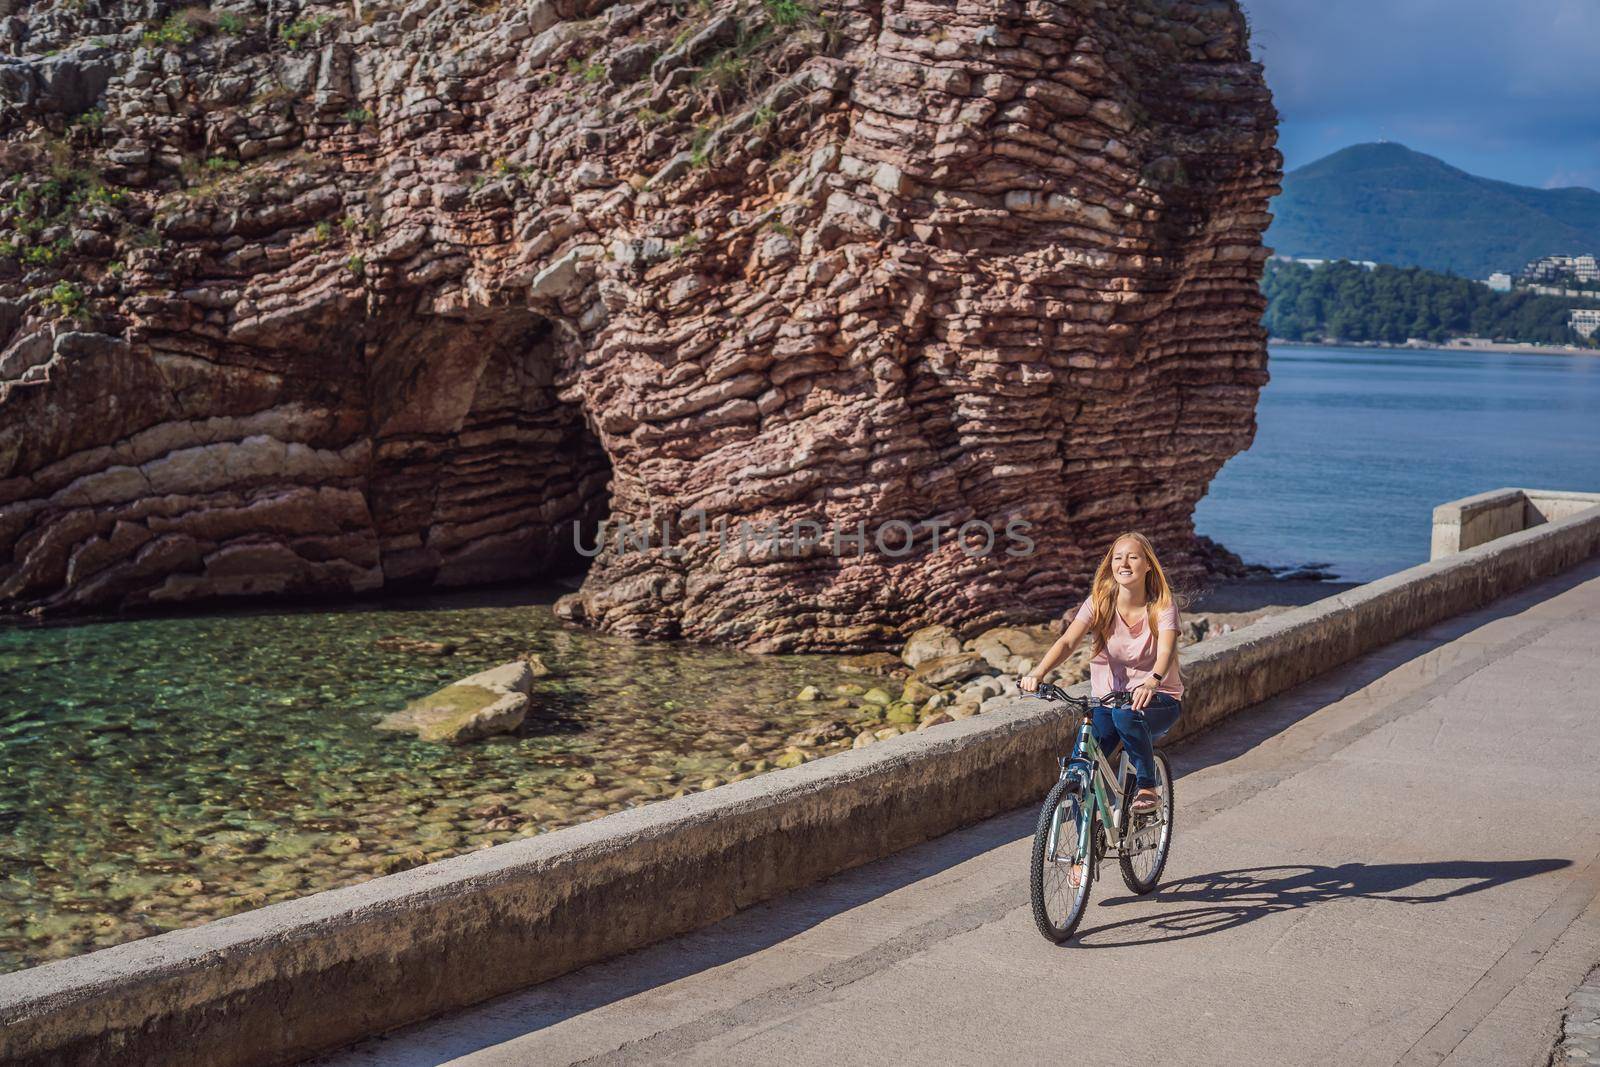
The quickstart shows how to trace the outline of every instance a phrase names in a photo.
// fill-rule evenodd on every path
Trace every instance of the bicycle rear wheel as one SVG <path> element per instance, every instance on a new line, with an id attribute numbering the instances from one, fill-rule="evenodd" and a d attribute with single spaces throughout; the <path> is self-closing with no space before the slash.
<path id="1" fill-rule="evenodd" d="M 1170 765 L 1164 753 L 1157 750 L 1154 754 L 1161 801 L 1155 812 L 1145 815 L 1132 815 L 1125 803 L 1120 818 L 1123 843 L 1120 865 L 1125 884 L 1134 894 L 1144 895 L 1155 889 L 1166 864 L 1170 849 L 1174 809 L 1173 787 Z"/>
<path id="2" fill-rule="evenodd" d="M 1092 806 L 1086 803 L 1078 776 L 1069 775 L 1058 782 L 1046 799 L 1038 820 L 1031 862 L 1030 885 L 1033 913 L 1040 932 L 1052 942 L 1061 943 L 1072 935 L 1084 915 L 1094 874 L 1095 858 L 1091 835 L 1084 832 L 1084 820 L 1092 818 Z"/>

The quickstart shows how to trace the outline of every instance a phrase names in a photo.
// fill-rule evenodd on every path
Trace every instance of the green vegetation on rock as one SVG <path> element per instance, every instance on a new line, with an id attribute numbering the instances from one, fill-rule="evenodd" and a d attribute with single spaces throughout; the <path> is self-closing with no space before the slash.
<path id="1" fill-rule="evenodd" d="M 338 20 L 334 15 L 324 15 L 311 18 L 300 19 L 283 26 L 279 32 L 279 36 L 291 50 L 296 50 L 304 43 L 314 37 L 330 24 Z"/>
<path id="2" fill-rule="evenodd" d="M 184 12 L 169 16 L 163 21 L 146 29 L 142 34 L 142 42 L 148 46 L 157 47 L 171 46 L 182 47 L 194 42 L 200 35 L 204 26 Z"/>
<path id="3" fill-rule="evenodd" d="M 61 281 L 56 284 L 44 298 L 44 304 L 56 308 L 65 317 L 79 317 L 87 314 L 85 293 L 77 284 L 67 281 Z"/>

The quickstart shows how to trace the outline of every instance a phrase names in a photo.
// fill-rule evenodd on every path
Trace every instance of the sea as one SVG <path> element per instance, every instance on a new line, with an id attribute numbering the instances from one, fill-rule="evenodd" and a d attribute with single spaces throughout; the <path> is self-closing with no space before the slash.
<path id="1" fill-rule="evenodd" d="M 1428 560 L 1432 509 L 1440 503 L 1500 487 L 1600 491 L 1600 356 L 1328 347 L 1272 346 L 1268 351 L 1271 380 L 1260 395 L 1254 443 L 1226 463 L 1195 511 L 1195 528 L 1251 562 L 1280 568 L 1322 564 L 1341 580 L 1368 581 Z"/>

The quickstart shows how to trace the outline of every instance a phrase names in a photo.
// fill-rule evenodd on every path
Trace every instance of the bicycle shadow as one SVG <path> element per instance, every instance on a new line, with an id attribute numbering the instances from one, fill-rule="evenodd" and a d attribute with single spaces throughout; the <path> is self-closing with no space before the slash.
<path id="1" fill-rule="evenodd" d="M 1256 867 L 1218 872 L 1165 883 L 1153 899 L 1174 909 L 1155 915 L 1124 920 L 1080 931 L 1075 943 L 1081 948 L 1107 948 L 1157 944 L 1224 932 L 1271 915 L 1308 908 L 1335 900 L 1361 898 L 1403 904 L 1437 903 L 1572 866 L 1566 858 L 1502 861 L 1457 860 L 1428 863 L 1369 864 L 1354 862 L 1337 866 L 1295 865 Z M 1152 898 L 1124 896 L 1102 900 L 1101 905 L 1112 907 Z M 1431 883 L 1447 883 L 1424 890 Z"/>

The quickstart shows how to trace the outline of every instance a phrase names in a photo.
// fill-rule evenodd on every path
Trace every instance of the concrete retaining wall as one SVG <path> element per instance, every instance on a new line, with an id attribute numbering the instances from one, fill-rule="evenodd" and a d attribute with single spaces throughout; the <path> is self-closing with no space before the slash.
<path id="1" fill-rule="evenodd" d="M 15 1065 L 279 1064 L 511 990 L 715 921 L 743 907 L 1042 797 L 1075 724 L 1056 707 L 1031 699 L 1001 710 L 701 793 L 605 817 L 583 825 L 71 959 L 0 977 L 0 1061 Z M 1185 650 L 1184 671 L 1190 694 L 1177 735 L 1181 737 L 1407 633 L 1479 606 L 1600 553 L 1599 506 L 1388 577 Z"/>
<path id="2" fill-rule="evenodd" d="M 1600 505 L 1600 493 L 1506 488 L 1474 495 L 1440 505 L 1434 509 L 1430 559 L 1435 560 L 1535 526 L 1573 516 Z"/>

